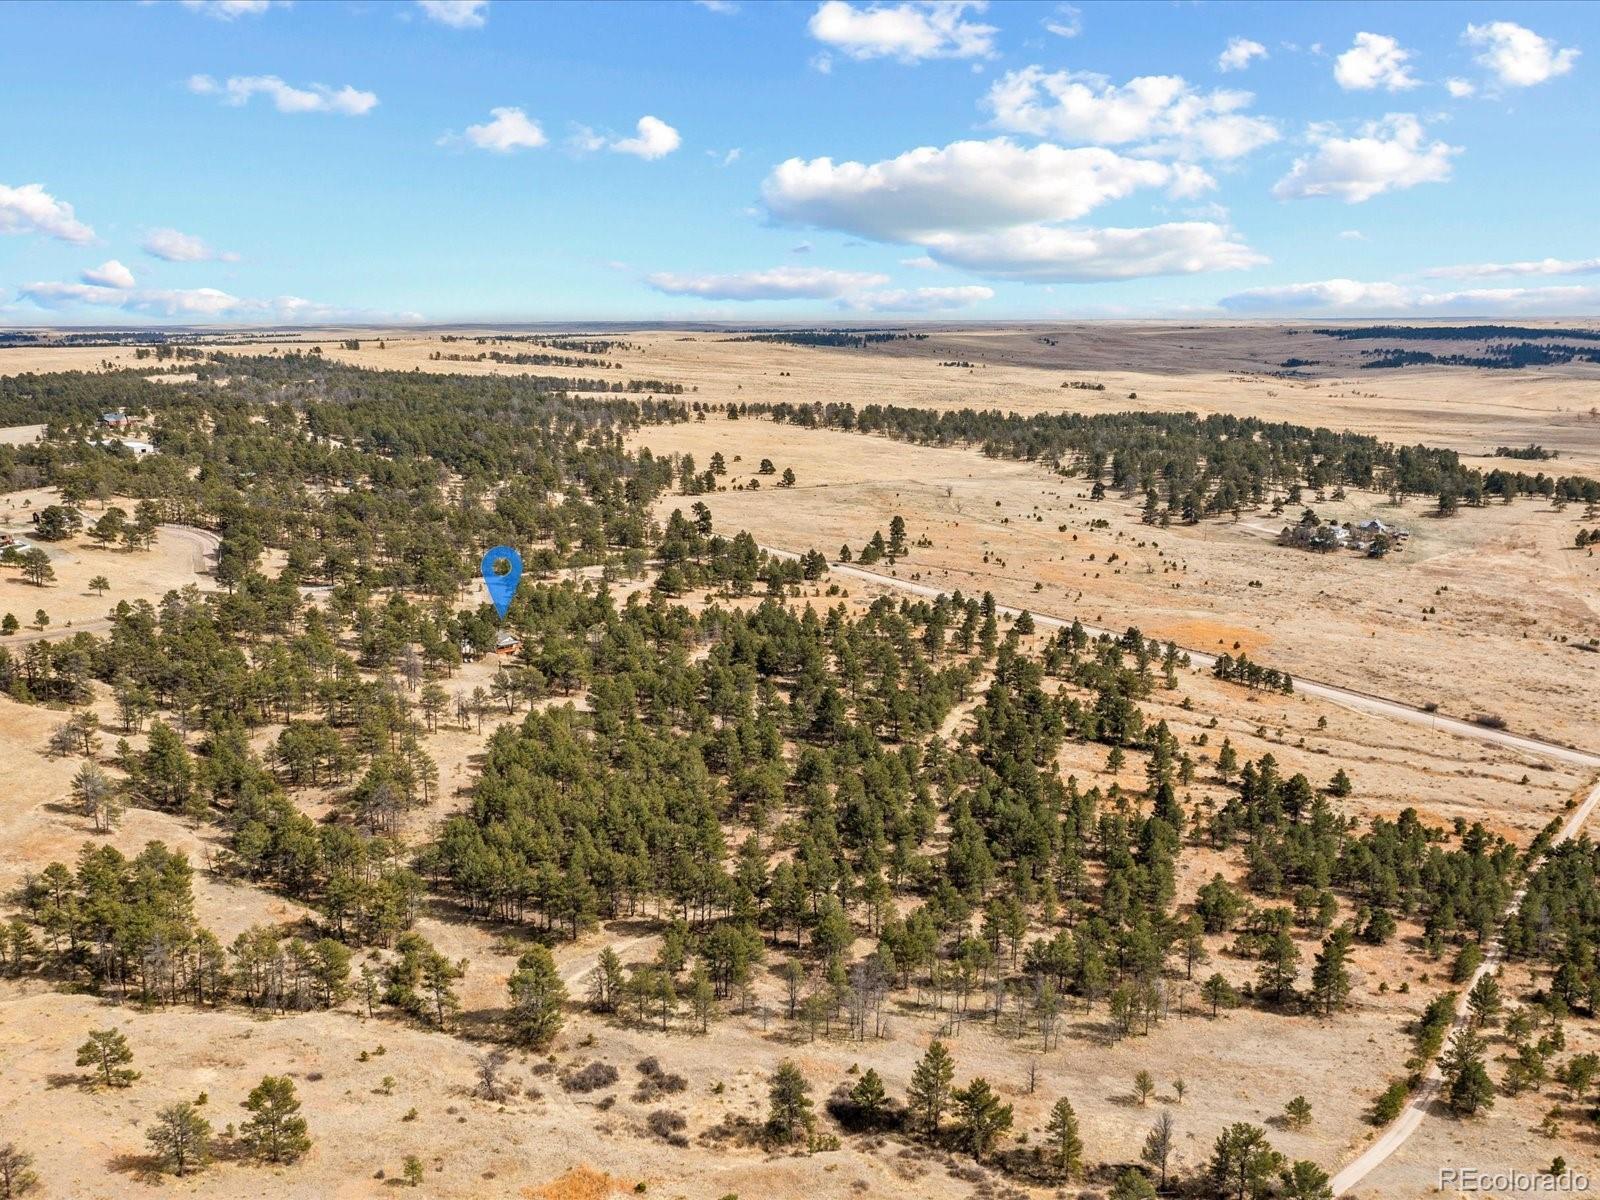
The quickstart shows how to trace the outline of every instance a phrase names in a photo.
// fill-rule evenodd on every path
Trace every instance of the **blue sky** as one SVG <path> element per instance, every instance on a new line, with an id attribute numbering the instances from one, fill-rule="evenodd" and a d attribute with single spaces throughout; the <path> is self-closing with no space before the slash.
<path id="1" fill-rule="evenodd" d="M 876 321 L 920 317 L 988 319 L 1119 316 L 1584 314 L 1600 311 L 1600 249 L 1592 236 L 1600 8 L 1581 4 L 1152 4 L 776 2 L 534 5 L 495 1 L 156 2 L 0 5 L 0 324 L 659 319 Z"/>

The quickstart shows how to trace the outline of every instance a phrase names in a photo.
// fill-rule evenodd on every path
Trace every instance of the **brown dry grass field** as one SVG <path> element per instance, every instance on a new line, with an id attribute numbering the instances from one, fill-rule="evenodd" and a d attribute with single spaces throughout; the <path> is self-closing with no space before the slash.
<path id="1" fill-rule="evenodd" d="M 1307 500 L 1323 517 L 1379 518 L 1413 532 L 1406 549 L 1381 562 L 1343 553 L 1319 556 L 1273 544 L 1283 522 L 1266 511 L 1160 530 L 1141 525 L 1139 502 L 1111 498 L 1090 504 L 1080 483 L 1037 465 L 841 432 L 712 417 L 708 422 L 642 430 L 634 440 L 658 453 L 691 452 L 702 466 L 719 450 L 730 465 L 726 489 L 704 498 L 722 529 L 747 529 L 764 545 L 837 554 L 843 542 L 857 550 L 896 513 L 906 518 L 910 537 L 933 541 L 895 568 L 902 576 L 951 590 L 992 591 L 1000 602 L 1117 629 L 1129 626 L 1198 650 L 1242 650 L 1293 673 L 1460 714 L 1497 713 L 1517 728 L 1587 747 L 1600 745 L 1600 656 L 1576 648 L 1600 623 L 1600 558 L 1572 548 L 1582 513 L 1554 514 L 1538 500 L 1488 508 L 1452 522 L 1430 518 L 1421 500 L 1396 510 L 1386 497 L 1350 493 L 1343 502 Z M 733 490 L 751 477 L 763 457 L 797 472 L 794 489 Z M 684 505 L 676 498 L 662 501 L 663 510 Z"/>
<path id="2" fill-rule="evenodd" d="M 624 381 L 634 377 L 682 384 L 702 400 L 881 403 L 1010 411 L 1168 411 L 1223 412 L 1359 431 L 1398 443 L 1450 447 L 1469 457 L 1492 452 L 1496 446 L 1537 442 L 1562 454 L 1555 466 L 1575 472 L 1600 470 L 1600 365 L 1582 364 L 1520 371 L 1431 368 L 1362 371 L 1360 351 L 1373 344 L 1316 336 L 1309 326 L 1106 322 L 969 328 L 927 326 L 927 339 L 866 351 L 740 341 L 731 333 L 712 330 L 607 331 L 638 346 L 634 352 L 607 352 L 621 369 L 544 367 L 433 359 L 434 354 L 514 353 L 530 348 L 513 343 L 477 345 L 471 338 L 493 336 L 491 330 L 321 330 L 216 347 L 226 353 L 307 351 L 314 345 L 331 358 L 379 369 L 483 373 L 573 374 Z M 142 366 L 132 347 L 42 346 L 0 349 L 0 374 Z M 1280 364 L 1292 356 L 1315 363 L 1286 379 Z M 1449 353 L 1452 343 L 1417 341 L 1410 348 Z M 1062 388 L 1067 381 L 1105 384 L 1104 392 Z M 971 369 L 940 366 L 947 361 L 972 361 Z M 355 351 L 340 345 L 349 337 L 361 342 Z"/>
<path id="3" fill-rule="evenodd" d="M 0 1136 L 33 1149 L 46 1196 L 119 1197 L 152 1191 L 143 1138 L 151 1101 L 205 1095 L 214 1126 L 240 1120 L 243 1094 L 264 1071 L 295 1077 L 317 1145 L 305 1161 L 278 1171 L 229 1162 L 155 1190 L 207 1197 L 391 1196 L 407 1154 L 425 1162 L 425 1195 L 580 1200 L 629 1195 L 700 1198 L 996 1196 L 961 1160 L 880 1138 L 813 1155 L 768 1153 L 717 1142 L 725 1122 L 764 1117 L 768 1071 L 786 1055 L 804 1068 L 817 1102 L 873 1065 L 898 1096 L 940 1019 L 908 1001 L 892 1007 L 885 1041 L 807 1040 L 758 1011 L 728 1014 L 702 1036 L 682 1020 L 667 1034 L 601 1018 L 575 1003 L 551 1054 L 513 1059 L 516 1094 L 499 1104 L 473 1097 L 473 1059 L 504 998 L 517 940 L 430 902 L 418 926 L 447 956 L 469 960 L 460 992 L 467 1017 L 450 1036 L 358 1008 L 261 1020 L 240 1011 L 143 1010 L 0 979 Z M 1528 500 L 1437 521 L 1420 500 L 1396 510 L 1383 495 L 1306 499 L 1322 516 L 1382 518 L 1412 531 L 1405 550 L 1383 561 L 1278 548 L 1270 512 L 1159 530 L 1142 525 L 1137 501 L 1089 501 L 1078 482 L 1030 464 L 714 414 L 707 421 L 638 431 L 632 445 L 729 460 L 725 489 L 704 497 L 719 528 L 786 550 L 857 548 L 898 513 L 921 546 L 891 569 L 903 580 L 993 594 L 1001 603 L 1258 659 L 1298 674 L 1461 715 L 1497 713 L 1515 730 L 1600 750 L 1600 657 L 1575 646 L 1600 632 L 1600 559 L 1570 548 L 1583 514 Z M 1042 411 L 1186 410 L 1231 412 L 1343 428 L 1475 453 L 1534 441 L 1561 452 L 1560 470 L 1600 472 L 1600 370 L 1361 372 L 1355 345 L 1279 326 L 1103 325 L 930 330 L 929 339 L 870 352 L 753 344 L 710 331 L 641 331 L 620 370 L 575 372 L 682 382 L 686 400 L 888 403 Z M 1082 1195 L 1103 1196 L 1117 1164 L 1132 1164 L 1157 1109 L 1170 1109 L 1180 1127 L 1176 1167 L 1199 1169 L 1221 1127 L 1241 1119 L 1270 1126 L 1295 1094 L 1311 1099 L 1316 1121 L 1305 1131 L 1269 1128 L 1277 1148 L 1333 1171 L 1374 1136 L 1364 1114 L 1409 1052 L 1408 1023 L 1447 982 L 1405 925 L 1387 947 L 1358 946 L 1351 1009 L 1328 1021 L 1243 1008 L 1212 1020 L 1191 985 L 1172 981 L 1173 1018 L 1119 1044 L 1103 1037 L 1104 1007 L 1068 1015 L 1059 1047 L 1041 1054 L 1036 1034 L 971 1022 L 951 1032 L 959 1082 L 981 1070 L 1016 1107 L 1016 1132 L 1037 1141 L 1056 1096 L 1073 1098 L 1090 1163 L 1104 1164 Z M 1189 800 L 1225 795 L 1206 766 L 1225 735 L 1246 760 L 1267 752 L 1320 785 L 1342 764 L 1355 782 L 1346 810 L 1363 818 L 1415 808 L 1431 821 L 1479 820 L 1521 846 L 1592 786 L 1585 771 L 1304 696 L 1253 695 L 1193 669 L 1145 703 L 1199 759 Z M 1372 1197 L 1428 1196 L 1445 1161 L 1541 1170 L 1557 1152 L 1578 1168 L 1600 1168 L 1600 1142 L 1578 1112 L 1567 1112 L 1555 1142 L 1538 1131 L 1560 1088 L 1499 1101 L 1481 1120 L 1432 1119 L 1355 1193 Z M 50 547 L 58 582 L 41 590 L 0 572 L 0 608 L 25 625 L 44 607 L 52 635 L 101 627 L 111 604 L 207 581 L 204 537 L 165 527 L 150 553 L 98 549 L 81 538 Z M 97 836 L 66 799 L 74 760 L 46 757 L 44 742 L 63 714 L 0 699 L 0 895 Z M 129 854 L 157 839 L 190 854 L 200 919 L 226 942 L 252 923 L 305 923 L 311 914 L 273 893 L 211 874 L 220 835 L 177 817 L 132 807 L 110 841 Z M 480 349 L 430 332 L 387 330 L 301 338 L 344 360 L 389 369 L 563 372 L 431 359 Z M 438 797 L 404 832 L 415 846 L 466 799 L 487 733 L 522 714 L 491 716 L 481 733 L 446 720 L 424 742 L 441 769 Z M 85 1089 L 71 1058 L 88 1029 L 113 1024 L 127 1031 L 144 1077 L 124 1093 Z M 575 1000 L 603 944 L 635 962 L 654 952 L 648 925 L 620 923 L 556 950 Z M 129 347 L 0 350 L 2 373 L 135 365 Z M 1237 859 L 1186 848 L 1177 885 L 1184 901 L 1217 870 L 1237 876 Z M 638 1062 L 654 1055 L 688 1087 L 663 1099 L 634 1100 Z M 1087 785 L 1109 785 L 1103 748 L 1068 744 L 1058 767 Z M 597 1059 L 621 1071 L 614 1088 L 569 1095 L 560 1073 Z M 0 528 L 25 534 L 29 511 L 55 499 L 39 491 L 0 497 Z M 739 490 L 763 457 L 798 475 L 794 489 Z M 687 1146 L 668 1145 L 645 1124 L 663 1106 L 686 1117 Z M 1255 970 L 1213 937 L 1210 966 L 1241 983 Z M 487 684 L 492 665 L 479 662 L 445 682 L 450 692 Z M 782 1009 L 783 985 L 773 970 L 758 981 L 759 1008 Z M 1157 1097 L 1141 1107 L 1130 1082 L 1146 1066 L 1157 1075 Z M 893 590 L 853 579 L 841 585 L 852 606 Z M 1569 1022 L 1568 1052 L 1600 1046 L 1589 1023 Z M 1131 754 L 1117 781 L 1135 793 L 1143 784 L 1143 754 Z M 1303 379 L 1270 374 L 1289 355 L 1318 360 Z M 115 741 L 117 716 L 103 689 L 94 706 Z M 1105 392 L 1062 389 L 1068 378 L 1104 382 Z M 1302 986 L 1318 941 L 1303 938 Z M 113 581 L 104 598 L 87 590 L 96 573 Z M 333 797 L 296 793 L 317 814 Z M 1507 971 L 1507 993 L 1529 987 Z"/>

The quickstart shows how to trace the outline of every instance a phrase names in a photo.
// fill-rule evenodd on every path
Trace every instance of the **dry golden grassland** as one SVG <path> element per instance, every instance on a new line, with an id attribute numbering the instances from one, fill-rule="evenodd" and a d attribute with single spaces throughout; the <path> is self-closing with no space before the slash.
<path id="1" fill-rule="evenodd" d="M 582 1200 L 637 1194 L 667 1197 L 921 1197 L 975 1195 L 966 1163 L 891 1140 L 846 1139 L 843 1149 L 806 1156 L 715 1144 L 706 1136 L 729 1119 L 763 1119 L 768 1072 L 786 1055 L 806 1070 L 816 1103 L 872 1065 L 896 1096 L 943 1018 L 898 994 L 884 1042 L 816 1039 L 757 1012 L 728 1014 L 702 1036 L 681 1019 L 667 1034 L 600 1017 L 575 1004 L 549 1058 L 521 1055 L 508 1069 L 518 1093 L 500 1104 L 473 1097 L 474 1058 L 503 1004 L 516 941 L 430 901 L 418 926 L 448 956 L 468 959 L 460 1029 L 447 1036 L 358 1008 L 261 1020 L 241 1011 L 142 1010 L 0 979 L 0 1136 L 33 1150 L 47 1196 L 116 1197 L 145 1192 L 144 1129 L 156 1104 L 206 1094 L 213 1125 L 240 1120 L 243 1092 L 266 1071 L 294 1076 L 317 1144 L 305 1162 L 278 1171 L 226 1162 L 165 1190 L 209 1197 L 392 1195 L 405 1155 L 422 1157 L 427 1195 Z M 1381 562 L 1278 548 L 1270 512 L 1159 530 L 1142 525 L 1137 500 L 1088 501 L 1080 482 L 1030 464 L 754 420 L 727 421 L 719 412 L 705 421 L 638 431 L 632 445 L 729 460 L 728 489 L 704 497 L 719 528 L 788 550 L 858 548 L 896 513 L 931 543 L 891 568 L 901 579 L 994 594 L 999 602 L 1213 650 L 1246 651 L 1272 666 L 1458 714 L 1496 712 L 1514 729 L 1600 749 L 1600 657 L 1573 647 L 1600 625 L 1600 561 L 1569 548 L 1580 517 L 1530 500 L 1441 521 L 1373 494 L 1309 501 L 1323 516 L 1379 516 L 1413 531 L 1405 551 Z M 686 400 L 889 403 L 1043 411 L 1139 408 L 1240 412 L 1470 450 L 1535 441 L 1562 451 L 1559 469 L 1600 471 L 1597 372 L 1359 372 L 1352 346 L 1274 327 L 1106 326 L 935 331 L 929 340 L 872 352 L 736 343 L 720 332 L 617 334 L 644 347 L 609 376 L 682 382 Z M 1335 1170 L 1373 1135 L 1363 1115 L 1410 1051 L 1407 1024 L 1446 981 L 1407 925 L 1387 947 L 1358 946 L 1351 1009 L 1329 1021 L 1244 1008 L 1212 1020 L 1184 981 L 1172 981 L 1174 1016 L 1143 1037 L 1106 1042 L 1103 1005 L 1067 1016 L 1059 1046 L 1042 1055 L 1036 1035 L 967 1022 L 951 1038 L 959 1083 L 982 1071 L 1016 1107 L 1015 1133 L 1037 1142 L 1055 1098 L 1072 1097 L 1090 1163 L 1108 1165 L 1083 1194 L 1103 1195 L 1111 1165 L 1132 1163 L 1159 1108 L 1178 1119 L 1177 1169 L 1197 1170 L 1227 1122 L 1270 1123 L 1298 1093 L 1315 1107 L 1310 1129 L 1269 1131 L 1278 1149 Z M 1190 670 L 1145 703 L 1199 761 L 1189 802 L 1225 795 L 1209 768 L 1224 735 L 1246 760 L 1267 752 L 1320 785 L 1341 765 L 1356 784 L 1346 810 L 1365 818 L 1415 807 L 1432 823 L 1479 820 L 1521 845 L 1589 787 L 1583 771 L 1302 696 L 1254 695 Z M 1 699 L 0 894 L 87 841 L 108 840 L 130 855 L 154 839 L 189 852 L 200 920 L 226 941 L 258 921 L 292 926 L 310 915 L 279 895 L 210 873 L 220 833 L 138 807 L 100 839 L 66 798 L 75 760 L 45 756 L 45 739 L 64 714 Z M 1536 1132 L 1560 1090 L 1505 1099 L 1470 1124 L 1434 1118 L 1357 1192 L 1370 1197 L 1428 1196 L 1443 1161 L 1537 1170 L 1560 1152 L 1576 1167 L 1597 1165 L 1594 1133 L 1570 1113 L 1555 1143 Z M 93 630 L 113 603 L 201 581 L 206 546 L 165 529 L 149 554 L 97 549 L 81 538 L 51 548 L 58 583 L 42 590 L 0 573 L 0 609 Z M 599 371 L 433 362 L 433 351 L 476 351 L 423 332 L 353 331 L 363 348 L 343 351 L 334 332 L 317 338 L 325 353 L 375 368 L 592 374 Z M 492 715 L 481 733 L 446 720 L 424 742 L 441 769 L 438 800 L 405 830 L 414 845 L 466 800 L 486 734 L 522 713 Z M 71 1058 L 89 1028 L 125 1030 L 144 1077 L 123 1093 L 86 1089 Z M 641 962 L 656 946 L 648 923 L 618 922 L 556 952 L 575 1000 L 603 944 Z M 79 369 L 135 362 L 129 348 L 0 350 L 0 371 Z M 1114 781 L 1100 747 L 1068 744 L 1058 766 L 1086 786 L 1141 788 L 1144 755 L 1133 753 Z M 1179 896 L 1187 901 L 1215 870 L 1237 877 L 1239 859 L 1192 847 L 1179 858 Z M 637 1062 L 653 1055 L 688 1082 L 677 1095 L 636 1102 Z M 557 1072 L 594 1059 L 619 1068 L 616 1087 L 569 1095 Z M 764 457 L 797 473 L 797 487 L 737 491 Z M 670 1146 L 645 1125 L 658 1107 L 684 1115 L 688 1146 Z M 0 517 L 20 532 L 46 493 L 0 497 Z M 1212 937 L 1208 967 L 1243 983 L 1255 970 Z M 777 954 L 769 953 L 757 1007 L 783 1009 Z M 1289 354 L 1326 361 L 1306 380 L 1265 374 Z M 494 666 L 478 662 L 445 683 L 450 692 L 485 685 Z M 1130 1083 L 1141 1067 L 1156 1074 L 1157 1097 L 1141 1107 Z M 852 606 L 892 589 L 838 580 Z M 115 741 L 117 714 L 103 688 L 94 706 Z M 1570 1022 L 1568 1052 L 1592 1046 L 1593 1030 Z M 320 817 L 334 797 L 308 790 L 295 798 Z M 1104 381 L 1104 393 L 1061 388 L 1063 379 Z M 103 599 L 86 590 L 94 573 L 113 580 Z M 1303 986 L 1317 942 L 1302 938 Z"/>

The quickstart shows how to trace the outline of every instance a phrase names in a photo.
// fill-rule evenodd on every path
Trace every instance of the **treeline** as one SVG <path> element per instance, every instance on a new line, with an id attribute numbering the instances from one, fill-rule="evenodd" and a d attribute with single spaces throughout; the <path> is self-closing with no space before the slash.
<path id="1" fill-rule="evenodd" d="M 809 347 L 848 348 L 862 349 L 869 346 L 904 340 L 926 340 L 926 334 L 887 331 L 881 332 L 841 330 L 812 330 L 806 331 L 759 332 L 730 338 L 731 341 L 778 343 Z"/>
<path id="2" fill-rule="evenodd" d="M 1302 487 L 1362 486 L 1405 496 L 1451 496 L 1478 505 L 1492 496 L 1508 500 L 1526 494 L 1575 501 L 1600 501 L 1600 480 L 1573 475 L 1558 476 L 1465 468 L 1455 451 L 1422 446 L 1399 446 L 1365 435 L 1217 413 L 1203 418 L 1193 413 L 1049 413 L 1026 417 L 994 410 L 941 411 L 880 405 L 792 405 L 750 405 L 748 410 L 799 426 L 857 430 L 927 445 L 977 445 L 989 456 L 1050 462 L 1065 474 L 1132 494 L 1154 493 L 1171 507 L 1211 516 L 1258 506 L 1271 491 Z"/>
<path id="3" fill-rule="evenodd" d="M 521 353 L 509 354 L 498 351 L 491 351 L 468 354 L 447 353 L 436 351 L 429 357 L 434 361 L 490 361 L 503 364 L 516 365 L 554 366 L 576 368 L 621 369 L 622 364 L 594 358 L 545 353 Z"/>
<path id="4" fill-rule="evenodd" d="M 1423 341 L 1485 341 L 1510 338 L 1529 339 L 1542 339 L 1559 337 L 1577 340 L 1600 341 L 1600 331 L 1563 328 L 1545 328 L 1509 325 L 1486 324 L 1465 326 L 1418 326 L 1388 325 L 1337 327 L 1312 329 L 1313 333 L 1342 340 L 1389 339 Z"/>
<path id="5" fill-rule="evenodd" d="M 605 355 L 617 352 L 639 351 L 640 345 L 626 341 L 588 337 L 581 335 L 568 337 L 544 335 L 517 335 L 500 333 L 492 335 L 469 337 L 457 335 L 442 335 L 440 341 L 447 343 L 471 341 L 478 345 L 513 344 L 529 344 L 594 356 Z"/>
<path id="6" fill-rule="evenodd" d="M 1562 365 L 1572 362 L 1600 362 L 1600 351 L 1561 344 L 1521 342 L 1491 345 L 1480 355 L 1457 354 L 1439 355 L 1425 351 L 1399 350 L 1366 351 L 1367 361 L 1361 363 L 1362 369 L 1387 369 L 1429 365 L 1458 366 L 1488 369 L 1522 369 L 1541 366 Z"/>
<path id="7" fill-rule="evenodd" d="M 881 405 L 779 404 L 747 406 L 780 422 L 874 433 L 926 445 L 974 445 L 990 456 L 1043 461 L 1066 473 L 1129 495 L 1153 492 L 1171 508 L 1214 516 L 1260 505 L 1272 491 L 1301 487 L 1359 486 L 1404 495 L 1446 496 L 1473 504 L 1528 495 L 1589 502 L 1600 501 L 1600 481 L 1580 476 L 1557 477 L 1496 470 L 1486 473 L 1462 465 L 1456 451 L 1420 446 L 1399 446 L 1365 435 L 1222 414 L 1200 417 L 1192 413 L 1041 414 L 1030 417 L 990 410 L 945 411 Z"/>
<path id="8" fill-rule="evenodd" d="M 1213 665 L 1213 674 L 1216 679 L 1243 684 L 1253 690 L 1261 689 L 1288 694 L 1293 693 L 1293 679 L 1288 673 L 1253 662 L 1243 652 L 1236 658 L 1226 652 L 1217 657 Z"/>

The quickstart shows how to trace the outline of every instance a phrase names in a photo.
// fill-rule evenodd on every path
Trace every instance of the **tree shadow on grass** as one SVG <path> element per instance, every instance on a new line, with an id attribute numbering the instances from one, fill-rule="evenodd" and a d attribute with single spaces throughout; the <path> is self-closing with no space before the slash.
<path id="1" fill-rule="evenodd" d="M 141 1183 L 153 1186 L 159 1185 L 164 1177 L 159 1161 L 151 1155 L 131 1152 L 125 1152 L 111 1156 L 107 1163 L 108 1169 L 114 1173 L 126 1175 Z"/>

